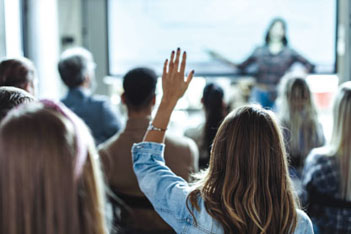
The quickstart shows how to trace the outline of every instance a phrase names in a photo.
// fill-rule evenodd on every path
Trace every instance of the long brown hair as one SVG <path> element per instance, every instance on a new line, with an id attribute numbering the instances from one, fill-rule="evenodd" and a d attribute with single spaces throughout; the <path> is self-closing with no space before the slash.
<path id="1" fill-rule="evenodd" d="M 93 141 L 85 125 L 81 122 L 74 121 L 65 116 L 68 110 L 63 111 L 59 108 L 49 107 L 41 103 L 31 103 L 10 112 L 0 125 L 0 212 L 1 216 L 0 227 L 0 233 L 15 234 L 99 234 L 106 233 L 104 217 L 104 191 L 98 159 Z M 85 150 L 80 150 L 79 144 L 84 144 Z M 79 140 L 77 136 L 84 136 Z M 81 167 L 77 167 L 80 161 Z"/>
<path id="2" fill-rule="evenodd" d="M 199 210 L 198 201 L 199 195 L 203 198 L 207 212 L 223 226 L 225 233 L 293 233 L 297 225 L 296 202 L 292 190 L 287 168 L 287 161 L 281 133 L 274 116 L 271 112 L 255 106 L 245 106 L 237 109 L 229 114 L 222 123 L 216 135 L 212 149 L 209 168 L 195 185 L 194 190 L 189 194 L 188 199 L 193 207 Z"/>

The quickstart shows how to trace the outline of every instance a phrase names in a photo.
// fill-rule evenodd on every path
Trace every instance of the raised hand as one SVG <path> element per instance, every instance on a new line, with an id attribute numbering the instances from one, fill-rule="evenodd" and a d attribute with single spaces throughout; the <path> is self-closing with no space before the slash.
<path id="1" fill-rule="evenodd" d="M 186 52 L 183 53 L 181 61 L 180 60 L 180 56 L 181 52 L 179 47 L 176 52 L 172 51 L 171 56 L 169 62 L 167 58 L 164 64 L 162 79 L 163 96 L 155 116 L 152 122 L 152 126 L 148 130 L 144 138 L 144 141 L 155 142 L 160 143 L 164 142 L 165 131 L 166 131 L 170 118 L 170 117 L 177 102 L 183 95 L 187 89 L 194 75 L 194 71 L 191 71 L 185 80 L 186 56 Z"/>
<path id="2" fill-rule="evenodd" d="M 162 79 L 163 96 L 161 100 L 175 104 L 183 95 L 187 89 L 192 79 L 194 74 L 194 69 L 189 74 L 185 80 L 186 56 L 186 52 L 183 52 L 181 61 L 180 62 L 181 51 L 178 47 L 176 54 L 173 50 L 171 54 L 170 60 L 167 59 L 164 63 Z"/>

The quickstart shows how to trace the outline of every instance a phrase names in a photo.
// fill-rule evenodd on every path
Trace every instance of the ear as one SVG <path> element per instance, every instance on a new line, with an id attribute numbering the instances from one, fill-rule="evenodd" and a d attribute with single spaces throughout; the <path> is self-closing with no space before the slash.
<path id="1" fill-rule="evenodd" d="M 121 96 L 121 100 L 124 105 L 126 105 L 126 101 L 125 92 L 123 92 Z"/>
<path id="2" fill-rule="evenodd" d="M 31 82 L 29 82 L 25 85 L 24 90 L 26 91 L 32 95 L 34 95 L 34 84 Z"/>

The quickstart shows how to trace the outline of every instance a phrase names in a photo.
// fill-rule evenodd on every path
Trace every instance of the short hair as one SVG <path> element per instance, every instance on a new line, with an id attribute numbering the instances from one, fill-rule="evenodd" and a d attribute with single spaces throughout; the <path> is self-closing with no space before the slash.
<path id="1" fill-rule="evenodd" d="M 0 86 L 11 86 L 23 89 L 25 89 L 26 85 L 34 80 L 36 75 L 36 71 L 34 65 L 29 59 L 22 57 L 18 58 L 9 58 L 5 59 L 0 62 Z"/>
<path id="2" fill-rule="evenodd" d="M 10 110 L 19 105 L 23 103 L 27 103 L 31 102 L 35 100 L 35 98 L 27 92 L 21 89 L 13 87 L 0 87 L 0 121 L 5 117 Z"/>
<path id="3" fill-rule="evenodd" d="M 93 55 L 87 50 L 83 48 L 77 47 L 78 48 L 73 48 L 65 50 L 62 54 L 59 61 L 58 66 L 59 73 L 62 80 L 69 88 L 74 88 L 80 86 L 84 82 L 85 78 L 89 73 L 92 69 L 92 65 L 94 65 Z"/>
<path id="4" fill-rule="evenodd" d="M 154 96 L 157 82 L 157 77 L 156 73 L 152 69 L 140 67 L 141 68 L 136 68 L 131 70 L 124 76 L 123 81 L 123 86 L 125 94 L 126 103 L 129 108 L 136 110 L 140 110 L 144 108 L 149 105 L 151 101 Z"/>

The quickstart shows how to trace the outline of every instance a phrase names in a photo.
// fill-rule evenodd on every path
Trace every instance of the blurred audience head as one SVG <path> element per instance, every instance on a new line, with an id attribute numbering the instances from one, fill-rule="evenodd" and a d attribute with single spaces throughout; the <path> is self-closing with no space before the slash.
<path id="1" fill-rule="evenodd" d="M 265 44 L 268 45 L 272 42 L 275 41 L 281 41 L 285 47 L 288 43 L 287 34 L 287 26 L 286 21 L 282 18 L 277 17 L 272 20 L 267 29 L 265 37 Z"/>
<path id="2" fill-rule="evenodd" d="M 334 101 L 333 114 L 333 128 L 332 135 L 330 143 L 330 147 L 332 155 L 339 157 L 340 161 L 339 163 L 341 168 L 341 194 L 344 199 L 351 200 L 351 189 L 350 185 L 351 181 L 351 122 L 351 80 L 342 84 L 339 89 Z"/>
<path id="3" fill-rule="evenodd" d="M 78 48 L 73 48 L 65 50 L 62 54 L 59 61 L 58 66 L 59 73 L 64 84 L 70 89 L 80 87 L 90 88 L 94 81 L 95 77 L 95 69 L 96 65 L 94 62 L 92 54 L 87 50 L 83 48 L 77 47 Z"/>
<path id="4" fill-rule="evenodd" d="M 300 159 L 297 166 L 302 168 L 305 157 L 309 154 L 310 150 L 323 144 L 324 139 L 322 135 L 322 130 L 318 120 L 318 117 L 311 90 L 310 90 L 309 86 L 304 77 L 288 74 L 281 79 L 279 90 L 279 95 L 277 101 L 278 112 L 279 118 L 283 126 L 287 128 L 286 133 L 288 151 L 292 158 L 290 159 L 295 160 L 293 157 Z"/>
<path id="5" fill-rule="evenodd" d="M 204 143 L 209 152 L 214 138 L 216 134 L 217 130 L 227 113 L 226 106 L 224 102 L 224 92 L 222 88 L 216 84 L 212 83 L 206 85 L 203 91 L 202 102 L 203 103 L 206 115 L 206 119 L 204 131 Z"/>
<path id="6" fill-rule="evenodd" d="M 122 96 L 122 100 L 127 106 L 129 111 L 137 112 L 142 111 L 146 109 L 150 109 L 155 103 L 155 93 L 157 81 L 157 76 L 155 72 L 148 68 L 139 67 L 141 68 L 136 68 L 131 70 L 124 76 L 123 81 L 124 94 Z"/>
<path id="7" fill-rule="evenodd" d="M 35 85 L 37 77 L 36 70 L 32 62 L 26 58 L 23 57 L 19 58 L 11 58 L 0 61 L 0 86 L 10 86 L 19 88 L 25 90 L 31 94 L 35 96 Z"/>
<path id="8" fill-rule="evenodd" d="M 1 233 L 14 234 L 26 233 L 31 234 L 101 234 L 106 233 L 104 217 L 104 190 L 98 158 L 92 138 L 87 128 L 82 121 L 65 107 L 50 101 L 41 101 L 43 102 L 25 104 L 11 111 L 0 124 L 0 157 L 1 217 Z"/>
<path id="9" fill-rule="evenodd" d="M 200 193 L 204 199 L 208 213 L 221 223 L 226 234 L 236 229 L 235 233 L 287 233 L 294 230 L 297 224 L 296 203 L 291 187 L 291 183 L 288 175 L 286 154 L 282 135 L 276 119 L 273 113 L 258 106 L 244 106 L 236 109 L 227 116 L 219 128 L 213 143 L 209 167 L 203 174 L 197 183 L 194 191 L 190 193 L 189 200 L 194 207 L 198 207 L 197 199 Z"/>
<path id="10" fill-rule="evenodd" d="M 10 110 L 19 105 L 23 103 L 27 103 L 31 102 L 35 100 L 35 98 L 27 92 L 21 89 L 13 87 L 0 87 L 0 121 L 5 117 Z"/>
<path id="11" fill-rule="evenodd" d="M 277 104 L 281 118 L 289 121 L 294 118 L 300 118 L 304 119 L 308 118 L 317 119 L 317 113 L 313 98 L 312 93 L 304 77 L 288 74 L 282 78 L 279 87 L 279 95 L 277 100 Z"/>

